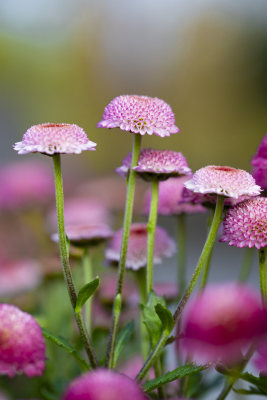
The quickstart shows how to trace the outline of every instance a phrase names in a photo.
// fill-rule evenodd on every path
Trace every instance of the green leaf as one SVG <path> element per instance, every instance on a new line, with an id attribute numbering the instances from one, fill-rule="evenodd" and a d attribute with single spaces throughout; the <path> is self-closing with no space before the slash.
<path id="1" fill-rule="evenodd" d="M 94 280 L 84 285 L 80 290 L 78 294 L 75 308 L 75 312 L 80 312 L 82 308 L 85 303 L 95 292 L 99 285 L 99 277 L 96 277 Z"/>
<path id="2" fill-rule="evenodd" d="M 247 372 L 245 373 L 240 374 L 240 379 L 245 380 L 245 381 L 250 383 L 257 387 L 260 392 L 266 394 L 267 394 L 267 380 L 266 376 L 261 376 L 257 377 Z M 253 388 L 252 388 L 253 390 L 255 389 Z"/>
<path id="3" fill-rule="evenodd" d="M 160 304 L 164 307 L 166 306 L 165 301 L 164 299 L 157 296 L 154 291 L 151 291 L 149 295 L 147 303 L 144 305 L 140 305 L 142 313 L 142 323 L 144 323 L 147 329 L 150 339 L 153 348 L 155 346 L 159 339 L 163 330 L 162 327 L 162 323 L 159 317 L 155 311 L 155 306 L 159 304 Z"/>
<path id="4" fill-rule="evenodd" d="M 40 392 L 41 392 L 42 395 L 45 400 L 57 400 L 58 398 L 59 397 L 53 394 L 45 388 L 41 388 Z"/>
<path id="5" fill-rule="evenodd" d="M 128 341 L 129 341 L 134 330 L 134 323 L 135 322 L 131 321 L 122 329 L 118 335 L 116 343 L 116 345 L 114 353 L 114 362 L 113 360 L 114 368 L 118 359 L 119 355 Z"/>
<path id="6" fill-rule="evenodd" d="M 159 303 L 157 305 L 156 303 L 155 310 L 156 312 L 161 321 L 163 330 L 167 332 L 167 334 L 170 334 L 172 331 L 174 326 L 174 322 L 172 314 L 168 309 Z"/>
<path id="7" fill-rule="evenodd" d="M 71 345 L 63 338 L 55 335 L 49 331 L 44 328 L 42 328 L 42 332 L 44 337 L 50 341 L 63 349 L 74 357 L 81 367 L 83 371 L 86 371 L 91 369 L 90 365 L 81 357 L 75 348 Z"/>
<path id="8" fill-rule="evenodd" d="M 189 364 L 178 368 L 170 372 L 169 372 L 158 378 L 145 382 L 143 388 L 145 392 L 149 392 L 163 385 L 171 382 L 177 379 L 182 378 L 203 370 L 207 368 L 207 366 L 196 366 L 193 364 Z"/>

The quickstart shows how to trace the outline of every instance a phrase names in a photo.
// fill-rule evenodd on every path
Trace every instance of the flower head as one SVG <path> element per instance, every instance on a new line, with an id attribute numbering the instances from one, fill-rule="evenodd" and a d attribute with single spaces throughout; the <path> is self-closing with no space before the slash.
<path id="1" fill-rule="evenodd" d="M 175 177 L 183 175 L 191 175 L 191 170 L 188 166 L 186 159 L 181 153 L 173 151 L 162 150 L 146 149 L 142 149 L 139 157 L 138 164 L 133 169 L 142 177 L 146 180 L 149 180 L 155 178 L 159 180 L 165 180 L 170 177 Z M 123 160 L 122 166 L 115 171 L 122 176 L 127 176 L 128 173 L 131 166 L 132 152 Z"/>
<path id="2" fill-rule="evenodd" d="M 179 132 L 179 128 L 175 124 L 175 119 L 174 114 L 170 106 L 161 99 L 135 95 L 123 95 L 113 99 L 106 107 L 101 121 L 97 125 L 98 127 L 107 128 L 114 128 L 118 127 L 124 131 L 130 131 L 134 133 L 138 133 L 142 135 L 146 134 L 150 135 L 155 134 L 162 137 Z"/>
<path id="3" fill-rule="evenodd" d="M 83 224 L 79 225 L 75 224 L 66 226 L 66 233 L 70 243 L 79 247 L 88 246 L 93 246 L 98 244 L 107 240 L 112 236 L 112 232 L 108 225 L 102 224 L 93 224 L 95 225 L 88 224 Z M 58 242 L 59 238 L 58 237 L 58 233 L 52 235 L 52 240 Z"/>
<path id="4" fill-rule="evenodd" d="M 229 242 L 229 245 L 240 247 L 255 247 L 259 249 L 267 246 L 267 197 L 256 197 L 240 203 L 234 207 L 229 209 L 227 213 L 223 224 L 224 226 L 223 236 L 221 237 L 220 241 L 225 242 Z"/>
<path id="5" fill-rule="evenodd" d="M 85 150 L 95 150 L 96 143 L 89 141 L 86 134 L 82 128 L 74 124 L 54 123 L 45 123 L 33 126 L 26 131 L 21 142 L 17 142 L 14 146 L 14 149 L 20 154 L 34 153 L 37 152 L 49 155 L 58 154 L 56 153 L 79 154 Z"/>
<path id="6" fill-rule="evenodd" d="M 266 333 L 266 312 L 263 308 L 259 296 L 249 287 L 244 285 L 228 283 L 229 284 L 219 284 L 208 287 L 201 293 L 190 299 L 182 315 L 182 329 L 183 333 L 181 341 L 182 346 L 188 355 L 192 356 L 194 360 L 201 362 L 214 362 L 218 361 L 227 362 L 233 362 L 240 361 L 242 357 L 241 353 L 253 340 L 256 344 Z"/>
<path id="7" fill-rule="evenodd" d="M 69 386 L 65 392 L 62 400 L 102 400 L 106 399 L 113 400 L 144 400 L 147 398 L 135 381 L 122 374 L 109 370 L 99 369 L 92 372 L 88 372 L 74 380 Z"/>
<path id="8" fill-rule="evenodd" d="M 23 373 L 30 377 L 42 375 L 45 367 L 45 345 L 43 335 L 40 327 L 31 315 L 22 311 L 13 305 L 7 304 L 0 304 L 0 374 L 14 377 L 16 373 Z"/>
<path id="9" fill-rule="evenodd" d="M 254 178 L 247 172 L 243 170 L 225 166 L 215 166 L 211 165 L 200 169 L 196 171 L 191 180 L 187 181 L 185 184 L 186 188 L 196 193 L 211 194 L 215 194 L 233 198 L 237 198 L 244 195 L 251 196 L 255 196 L 260 195 L 261 189 L 255 182 Z"/>
<path id="10" fill-rule="evenodd" d="M 147 225 L 143 223 L 133 223 L 131 226 L 128 246 L 128 250 L 126 263 L 126 267 L 135 270 L 145 266 L 147 262 Z M 154 263 L 159 264 L 164 257 L 170 257 L 176 252 L 176 243 L 168 235 L 166 231 L 162 227 L 157 227 L 155 233 L 154 256 Z M 112 262 L 118 262 L 120 259 L 120 252 L 122 237 L 122 229 L 119 229 L 114 235 L 106 251 L 106 258 Z"/>

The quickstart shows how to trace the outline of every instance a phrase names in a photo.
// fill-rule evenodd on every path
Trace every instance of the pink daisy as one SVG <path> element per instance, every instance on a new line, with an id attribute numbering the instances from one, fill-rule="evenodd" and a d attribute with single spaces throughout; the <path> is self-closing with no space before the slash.
<path id="1" fill-rule="evenodd" d="M 72 244 L 79 247 L 88 246 L 92 246 L 97 245 L 108 240 L 112 236 L 112 232 L 108 225 L 102 224 L 83 224 L 79 225 L 75 224 L 73 225 L 67 225 L 65 230 L 68 238 Z M 58 233 L 52 235 L 52 240 L 58 242 Z"/>
<path id="2" fill-rule="evenodd" d="M 223 224 L 224 228 L 223 235 L 220 240 L 223 242 L 229 242 L 229 245 L 240 247 L 256 247 L 258 250 L 267 246 L 267 198 L 263 197 L 256 197 L 243 202 L 230 209 L 227 213 Z"/>
<path id="3" fill-rule="evenodd" d="M 108 128 L 115 128 L 117 127 L 124 131 L 128 131 L 142 135 L 146 134 L 150 135 L 155 134 L 162 137 L 179 132 L 179 128 L 175 124 L 175 119 L 174 114 L 170 106 L 161 99 L 135 95 L 123 95 L 113 99 L 106 107 L 101 121 L 97 125 L 97 127 Z"/>
<path id="4" fill-rule="evenodd" d="M 261 189 L 267 190 L 267 158 L 254 157 L 252 161 L 252 174 L 257 184 L 263 188 Z"/>
<path id="5" fill-rule="evenodd" d="M 238 198 L 245 195 L 250 196 L 256 196 L 260 194 L 261 190 L 260 186 L 256 185 L 254 178 L 247 172 L 243 170 L 225 166 L 215 166 L 211 165 L 197 170 L 190 181 L 185 182 L 185 187 L 195 193 L 210 194 L 215 194 L 234 198 Z"/>
<path id="6" fill-rule="evenodd" d="M 42 375 L 45 367 L 45 344 L 41 329 L 32 316 L 27 313 L 23 312 L 15 306 L 8 304 L 0 304 L 0 374 L 13 377 L 17 374 L 23 373 L 30 377 Z"/>
<path id="7" fill-rule="evenodd" d="M 51 155 L 60 153 L 75 154 L 79 154 L 83 151 L 88 150 L 95 150 L 96 143 L 89 141 L 86 134 L 82 128 L 74 124 L 54 123 L 42 123 L 44 124 L 35 125 L 28 129 L 24 135 L 22 141 L 15 144 L 14 149 L 20 154 L 34 153 L 37 152 Z"/>

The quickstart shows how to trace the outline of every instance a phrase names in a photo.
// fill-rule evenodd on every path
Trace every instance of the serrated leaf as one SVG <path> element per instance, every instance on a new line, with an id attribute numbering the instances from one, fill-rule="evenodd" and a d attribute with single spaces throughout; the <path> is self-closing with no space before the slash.
<path id="1" fill-rule="evenodd" d="M 159 317 L 155 311 L 155 307 L 158 303 L 165 307 L 165 300 L 162 298 L 156 295 L 154 291 L 151 291 L 149 295 L 147 303 L 144 305 L 140 305 L 142 313 L 142 323 L 144 323 L 147 329 L 150 339 L 153 348 L 155 346 L 159 339 L 163 330 L 161 321 Z"/>
<path id="2" fill-rule="evenodd" d="M 42 328 L 42 332 L 44 337 L 49 340 L 53 343 L 57 345 L 59 347 L 63 349 L 74 357 L 81 367 L 83 371 L 85 371 L 91 369 L 90 365 L 81 357 L 74 347 L 70 344 L 63 338 L 55 335 L 49 331 L 44 328 Z"/>
<path id="3" fill-rule="evenodd" d="M 207 366 L 196 366 L 193 364 L 189 364 L 184 366 L 176 368 L 176 369 L 170 372 L 169 372 L 158 378 L 145 382 L 143 388 L 145 392 L 149 392 L 163 385 L 171 382 L 177 379 L 182 378 L 203 370 L 207 368 Z"/>
<path id="4" fill-rule="evenodd" d="M 113 363 L 115 368 L 116 363 L 121 352 L 128 341 L 129 341 L 134 330 L 134 323 L 135 322 L 131 321 L 122 329 L 118 335 L 115 348 L 114 355 Z"/>
<path id="5" fill-rule="evenodd" d="M 236 389 L 234 388 L 232 389 L 235 393 L 243 395 L 262 395 L 263 393 L 256 388 L 252 388 L 252 386 L 250 390 L 246 389 Z"/>
<path id="6" fill-rule="evenodd" d="M 95 292 L 99 285 L 99 277 L 96 277 L 94 280 L 84 285 L 80 290 L 78 294 L 75 308 L 75 312 L 80 312 L 82 308 L 85 303 Z"/>
<path id="7" fill-rule="evenodd" d="M 161 321 L 163 330 L 169 335 L 172 331 L 174 326 L 174 322 L 172 314 L 167 308 L 162 305 L 163 304 L 158 303 L 157 305 L 156 303 L 155 310 L 156 312 Z"/>
<path id="8" fill-rule="evenodd" d="M 266 377 L 263 376 L 257 377 L 247 372 L 240 374 L 239 378 L 256 386 L 261 393 L 267 394 L 267 381 Z"/>

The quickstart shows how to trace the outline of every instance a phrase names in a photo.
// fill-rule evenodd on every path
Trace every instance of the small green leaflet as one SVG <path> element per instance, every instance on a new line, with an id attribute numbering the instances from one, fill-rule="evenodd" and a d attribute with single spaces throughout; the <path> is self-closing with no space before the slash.
<path id="1" fill-rule="evenodd" d="M 172 331 L 174 326 L 174 322 L 172 314 L 167 308 L 162 305 L 163 304 L 158 303 L 157 305 L 156 303 L 155 310 L 156 312 L 161 321 L 163 330 L 169 335 Z"/>
<path id="2" fill-rule="evenodd" d="M 96 277 L 94 280 L 84 285 L 80 290 L 78 294 L 76 303 L 75 312 L 77 312 L 77 313 L 81 311 L 83 306 L 88 299 L 94 294 L 99 285 L 99 277 Z"/>
<path id="3" fill-rule="evenodd" d="M 114 354 L 114 358 L 113 362 L 114 366 L 116 365 L 119 355 L 128 341 L 129 341 L 134 330 L 134 323 L 135 322 L 131 321 L 121 330 L 117 338 L 115 350 Z"/>
<path id="4" fill-rule="evenodd" d="M 149 295 L 147 303 L 144 305 L 140 305 L 142 312 L 142 323 L 144 323 L 146 327 L 151 341 L 152 347 L 154 347 L 158 341 L 160 337 L 163 330 L 162 327 L 162 323 L 158 315 L 155 311 L 155 306 L 161 303 L 162 307 L 165 307 L 165 300 L 162 298 L 156 295 L 155 291 L 151 291 Z"/>

